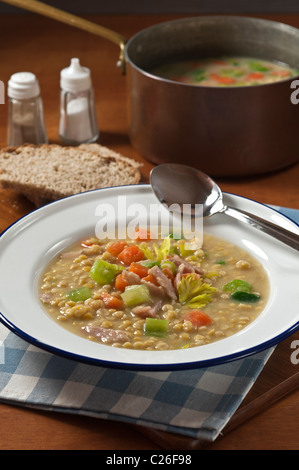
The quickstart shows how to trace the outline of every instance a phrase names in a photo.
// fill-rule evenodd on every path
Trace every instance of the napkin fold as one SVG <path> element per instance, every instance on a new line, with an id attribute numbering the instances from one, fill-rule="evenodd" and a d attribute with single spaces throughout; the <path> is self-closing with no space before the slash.
<path id="1" fill-rule="evenodd" d="M 253 355 L 224 364 L 203 368 L 187 370 L 155 372 L 112 369 L 82 363 L 44 351 L 28 343 L 8 330 L 4 325 L 0 325 L 0 401 L 17 405 L 59 412 L 70 413 L 129 423 L 178 434 L 210 442 L 214 441 L 233 415 L 256 380 L 275 348 L 271 348 Z M 299 211 L 279 207 L 280 212 L 299 223 Z"/>

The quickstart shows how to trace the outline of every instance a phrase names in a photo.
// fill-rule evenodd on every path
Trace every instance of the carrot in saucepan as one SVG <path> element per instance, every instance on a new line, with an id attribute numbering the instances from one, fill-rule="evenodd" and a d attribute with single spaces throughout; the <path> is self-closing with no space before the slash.
<path id="1" fill-rule="evenodd" d="M 224 84 L 232 84 L 236 82 L 236 80 L 234 78 L 230 77 L 223 77 L 219 75 L 215 74 L 211 74 L 210 77 L 211 79 L 215 80 L 219 83 Z"/>
<path id="2" fill-rule="evenodd" d="M 274 70 L 276 71 L 272 71 L 271 74 L 272 76 L 285 77 L 289 77 L 291 74 L 291 72 L 287 70 Z"/>
<path id="3" fill-rule="evenodd" d="M 248 74 L 246 78 L 250 80 L 258 80 L 263 78 L 264 76 L 264 74 L 260 72 L 251 72 L 253 73 Z"/>

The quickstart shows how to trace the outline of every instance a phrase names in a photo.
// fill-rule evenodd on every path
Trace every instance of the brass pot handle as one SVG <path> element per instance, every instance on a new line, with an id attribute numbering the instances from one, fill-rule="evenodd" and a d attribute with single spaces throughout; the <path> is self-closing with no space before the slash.
<path id="1" fill-rule="evenodd" d="M 36 0 L 1 0 L 2 2 L 48 17 L 83 30 L 96 35 L 100 36 L 105 39 L 109 40 L 116 44 L 120 47 L 120 55 L 117 64 L 118 67 L 122 68 L 122 72 L 125 73 L 125 67 L 124 50 L 127 39 L 120 34 L 102 26 L 56 8 L 45 4 Z"/>

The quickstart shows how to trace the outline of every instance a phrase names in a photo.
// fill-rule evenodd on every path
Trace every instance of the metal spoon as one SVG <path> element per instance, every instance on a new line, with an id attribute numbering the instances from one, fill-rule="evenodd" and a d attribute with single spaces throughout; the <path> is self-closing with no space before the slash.
<path id="1" fill-rule="evenodd" d="M 223 213 L 260 230 L 272 236 L 298 251 L 299 251 L 299 235 L 292 232 L 260 217 L 242 210 L 230 207 L 224 204 L 221 190 L 215 182 L 207 175 L 198 170 L 188 166 L 176 164 L 160 164 L 151 171 L 150 177 L 150 181 L 153 191 L 160 202 L 168 208 L 173 204 L 178 204 L 182 208 L 183 204 L 190 205 L 191 209 L 190 213 L 194 216 L 194 211 L 195 205 L 202 205 L 202 213 L 203 217 L 208 217 L 218 213 Z"/>

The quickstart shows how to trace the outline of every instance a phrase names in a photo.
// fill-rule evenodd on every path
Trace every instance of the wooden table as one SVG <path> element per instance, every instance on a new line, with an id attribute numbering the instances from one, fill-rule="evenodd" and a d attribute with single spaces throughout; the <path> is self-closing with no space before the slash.
<path id="1" fill-rule="evenodd" d="M 131 146 L 127 134 L 126 101 L 126 90 L 125 79 L 115 67 L 119 52 L 115 45 L 92 35 L 35 15 L 0 16 L 0 79 L 6 83 L 12 73 L 25 70 L 35 72 L 39 79 L 44 103 L 47 130 L 50 142 L 59 142 L 58 135 L 59 101 L 59 71 L 70 63 L 70 57 L 79 57 L 82 64 L 91 69 L 95 91 L 102 144 L 144 163 L 142 170 L 142 178 L 146 183 L 152 165 L 141 158 Z M 147 450 L 200 448 L 198 443 L 166 434 L 149 432 L 123 424 L 81 417 L 24 409 L 5 404 L 0 404 L 0 449 L 60 449 Z M 244 402 L 220 437 L 207 449 L 299 449 L 298 425 L 299 415 L 298 365 L 293 365 L 290 360 L 292 340 L 299 338 L 298 332 L 279 345 Z M 217 180 L 223 190 L 251 198 L 264 203 L 275 204 L 299 209 L 299 164 L 268 175 L 243 179 Z M 97 16 L 91 19 L 124 35 L 128 38 L 143 28 L 153 24 L 175 18 L 175 16 L 111 16 Z M 11 191 L 0 190 L 0 232 L 34 208 L 25 198 Z M 7 105 L 1 105 L 0 124 L 0 145 L 6 145 L 6 125 Z M 299 27 L 299 15 L 269 15 L 263 17 L 280 21 Z"/>

